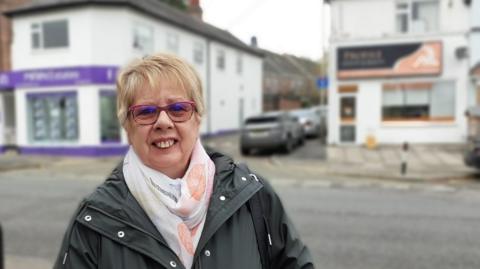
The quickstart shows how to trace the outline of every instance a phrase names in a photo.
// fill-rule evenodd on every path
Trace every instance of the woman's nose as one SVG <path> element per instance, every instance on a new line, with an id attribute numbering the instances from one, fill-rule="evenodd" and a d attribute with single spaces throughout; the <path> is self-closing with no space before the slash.
<path id="1" fill-rule="evenodd" d="M 160 111 L 156 122 L 154 123 L 154 127 L 157 128 L 164 129 L 169 128 L 173 128 L 173 122 L 165 111 Z"/>

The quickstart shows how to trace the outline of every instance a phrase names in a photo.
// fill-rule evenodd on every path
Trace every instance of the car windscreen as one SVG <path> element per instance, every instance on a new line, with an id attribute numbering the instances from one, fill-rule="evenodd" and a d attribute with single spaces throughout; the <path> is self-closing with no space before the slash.
<path id="1" fill-rule="evenodd" d="M 259 117 L 257 118 L 250 118 L 246 120 L 246 124 L 253 124 L 266 123 L 277 122 L 279 121 L 278 117 Z"/>

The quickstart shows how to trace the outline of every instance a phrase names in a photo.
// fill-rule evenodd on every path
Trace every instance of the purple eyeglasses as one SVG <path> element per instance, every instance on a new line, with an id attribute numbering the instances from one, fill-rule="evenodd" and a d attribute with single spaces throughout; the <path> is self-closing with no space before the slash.
<path id="1" fill-rule="evenodd" d="M 161 111 L 165 111 L 169 117 L 173 122 L 183 122 L 189 120 L 193 114 L 193 112 L 195 109 L 195 103 L 191 101 L 183 101 L 170 104 L 165 106 L 145 105 L 136 105 L 129 107 L 128 111 L 132 117 L 135 122 L 141 125 L 149 125 L 154 124 L 157 120 L 159 116 Z"/>

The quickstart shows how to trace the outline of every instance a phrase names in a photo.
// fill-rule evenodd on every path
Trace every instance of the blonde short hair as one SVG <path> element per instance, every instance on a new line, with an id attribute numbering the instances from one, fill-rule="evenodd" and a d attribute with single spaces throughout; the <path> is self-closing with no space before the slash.
<path id="1" fill-rule="evenodd" d="M 174 55 L 161 53 L 135 60 L 122 70 L 118 76 L 117 81 L 117 116 L 122 126 L 125 128 L 128 116 L 128 108 L 133 105 L 136 91 L 141 88 L 147 86 L 151 89 L 156 89 L 161 82 L 166 80 L 177 85 L 180 90 L 185 90 L 188 98 L 196 103 L 196 113 L 201 117 L 204 111 L 203 91 L 201 81 L 198 74 L 193 67 L 184 60 Z"/>

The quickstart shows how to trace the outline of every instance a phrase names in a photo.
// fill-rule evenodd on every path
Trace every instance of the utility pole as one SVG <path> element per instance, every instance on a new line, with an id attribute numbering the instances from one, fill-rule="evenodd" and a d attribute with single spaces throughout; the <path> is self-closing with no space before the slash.
<path id="1" fill-rule="evenodd" d="M 326 144 L 327 122 L 326 116 L 327 114 L 325 109 L 326 105 L 326 96 L 328 89 L 328 83 L 326 84 L 328 78 L 327 61 L 326 59 L 327 55 L 325 43 L 326 36 L 325 27 L 326 23 L 325 14 L 325 0 L 321 0 L 321 11 L 320 9 L 321 20 L 320 30 L 321 36 L 321 42 L 320 47 L 322 50 L 322 55 L 320 63 L 320 80 L 326 80 L 322 83 L 323 87 L 319 87 L 319 103 L 320 111 L 319 115 L 320 119 L 320 132 L 319 134 L 320 142 Z"/>

